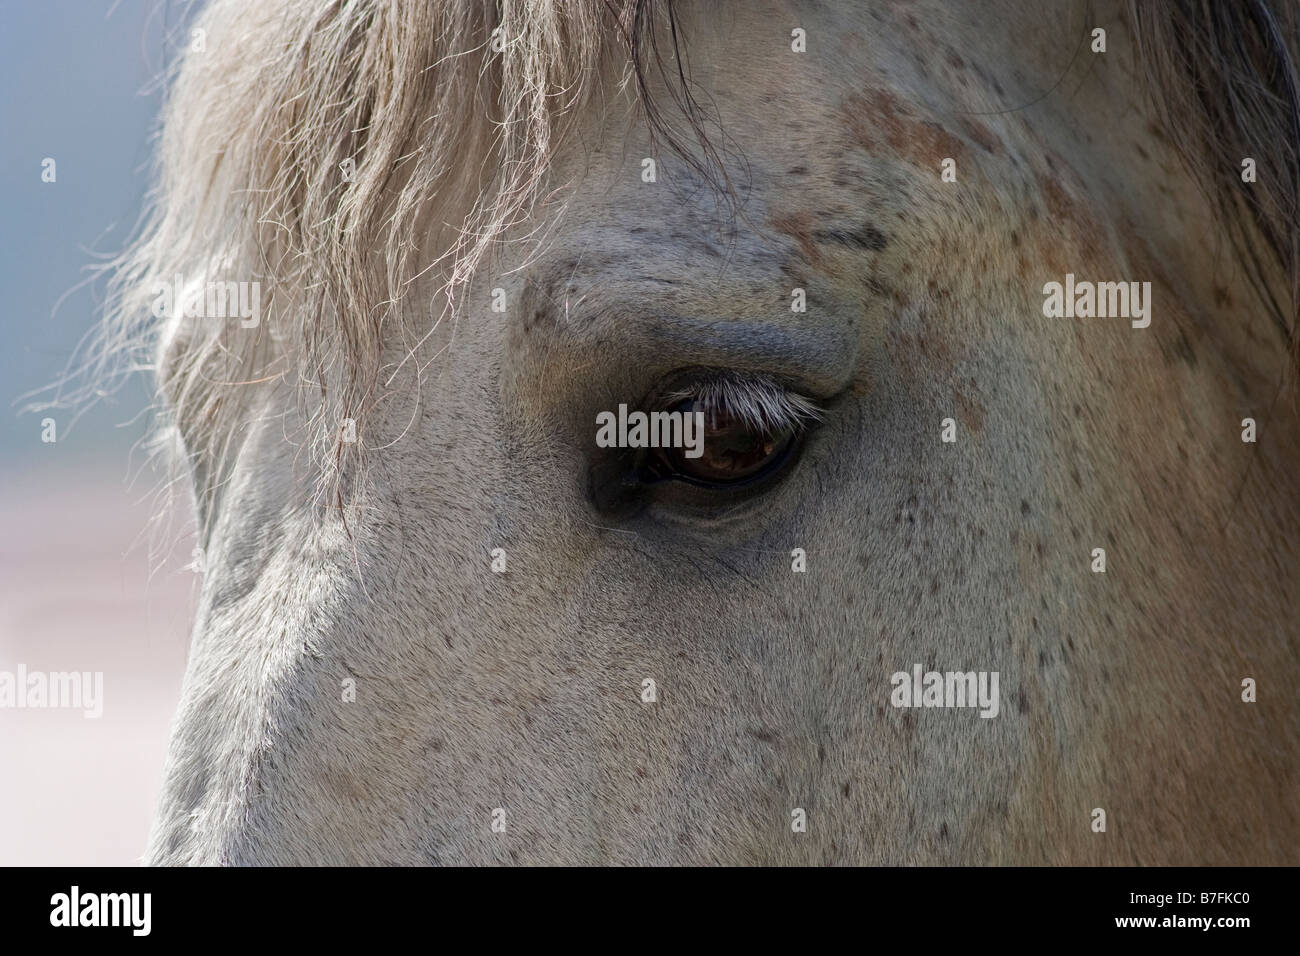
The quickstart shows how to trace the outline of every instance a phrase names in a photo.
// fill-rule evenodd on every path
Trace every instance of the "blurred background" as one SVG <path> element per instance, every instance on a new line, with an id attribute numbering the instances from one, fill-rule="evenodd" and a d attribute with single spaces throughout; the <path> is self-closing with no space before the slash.
<path id="1" fill-rule="evenodd" d="M 20 414 L 27 393 L 59 380 L 79 341 L 99 318 L 104 282 L 89 282 L 88 267 L 119 251 L 135 229 L 148 183 L 160 77 L 189 8 L 156 0 L 5 0 L 0 5 L 0 167 L 3 171 L 0 285 L 7 294 L 0 320 L 0 577 L 0 670 L 103 672 L 103 716 L 88 720 L 80 710 L 0 708 L 0 865 L 128 865 L 140 862 L 159 785 L 170 720 L 178 699 L 198 578 L 186 568 L 193 542 L 184 489 L 170 507 L 140 445 L 148 424 L 148 383 L 137 379 L 73 423 L 70 409 Z M 56 181 L 42 182 L 42 161 L 54 158 Z M 46 418 L 55 419 L 55 442 L 41 440 Z"/>

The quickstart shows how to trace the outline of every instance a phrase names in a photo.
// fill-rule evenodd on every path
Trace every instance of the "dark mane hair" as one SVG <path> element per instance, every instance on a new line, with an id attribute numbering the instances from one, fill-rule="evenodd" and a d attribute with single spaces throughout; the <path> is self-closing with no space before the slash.
<path id="1" fill-rule="evenodd" d="M 1138 40 L 1138 57 L 1158 120 L 1188 169 L 1209 198 L 1255 288 L 1269 306 L 1274 323 L 1291 348 L 1294 362 L 1300 362 L 1300 121 L 1300 17 L 1294 4 L 1252 0 L 1130 0 L 1129 10 Z M 1256 159 L 1258 182 L 1242 182 L 1242 160 Z"/>

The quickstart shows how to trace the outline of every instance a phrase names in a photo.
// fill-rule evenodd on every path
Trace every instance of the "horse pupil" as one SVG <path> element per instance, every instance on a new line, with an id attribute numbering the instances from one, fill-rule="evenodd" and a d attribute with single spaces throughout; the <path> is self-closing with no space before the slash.
<path id="1" fill-rule="evenodd" d="M 675 464 L 682 474 L 697 479 L 722 483 L 742 480 L 760 471 L 784 445 L 788 436 L 785 432 L 775 435 L 753 429 L 748 425 L 732 418 L 723 412 L 707 423 L 703 452 L 700 458 L 690 459 L 679 453 Z"/>

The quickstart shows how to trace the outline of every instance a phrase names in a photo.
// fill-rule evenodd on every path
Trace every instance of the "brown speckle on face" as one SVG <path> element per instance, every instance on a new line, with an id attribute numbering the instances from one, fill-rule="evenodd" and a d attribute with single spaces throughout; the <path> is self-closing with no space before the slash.
<path id="1" fill-rule="evenodd" d="M 958 414 L 967 430 L 975 434 L 981 433 L 985 418 L 985 408 L 981 403 L 969 396 L 958 387 L 954 392 L 954 399 Z"/>
<path id="2" fill-rule="evenodd" d="M 775 215 L 770 221 L 773 228 L 793 238 L 798 245 L 804 259 L 812 268 L 820 268 L 823 264 L 821 252 L 814 238 L 815 224 L 812 216 L 804 211 Z"/>
<path id="3" fill-rule="evenodd" d="M 1004 151 L 1000 140 L 987 125 L 969 117 L 962 117 L 959 122 L 962 131 L 968 138 L 985 151 L 995 156 L 1001 156 Z"/>
<path id="4" fill-rule="evenodd" d="M 1107 256 L 1103 241 L 1107 235 L 1085 202 L 1074 197 L 1085 194 L 1085 187 L 1072 168 L 1060 161 L 1054 161 L 1052 153 L 1046 152 L 1045 160 L 1050 172 L 1035 172 L 1035 181 L 1047 213 L 1048 231 L 1038 230 L 1037 238 L 1053 273 L 1076 272 L 1084 266 L 1095 268 L 1114 260 L 1114 255 Z M 1063 234 L 1073 241 L 1076 248 L 1068 252 L 1068 263 L 1062 258 L 1065 252 L 1061 240 Z"/>
<path id="5" fill-rule="evenodd" d="M 886 150 L 889 155 L 937 170 L 942 160 L 949 157 L 959 160 L 965 153 L 964 144 L 938 123 L 918 117 L 912 109 L 888 89 L 878 88 L 862 93 L 850 93 L 842 100 L 841 113 L 853 142 L 874 155 Z"/>

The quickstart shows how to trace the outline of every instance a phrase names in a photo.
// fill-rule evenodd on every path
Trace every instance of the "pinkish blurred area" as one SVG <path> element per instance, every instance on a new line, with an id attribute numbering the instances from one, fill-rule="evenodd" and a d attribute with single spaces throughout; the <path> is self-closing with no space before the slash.
<path id="1" fill-rule="evenodd" d="M 198 581 L 185 567 L 192 542 L 187 513 L 173 514 L 168 529 L 149 534 L 150 519 L 161 511 L 156 478 L 146 471 L 129 489 L 124 474 L 67 469 L 0 476 L 0 670 L 103 672 L 103 715 L 95 720 L 79 710 L 0 707 L 0 865 L 131 865 L 140 862 L 159 785 L 169 726 L 178 699 Z"/>

